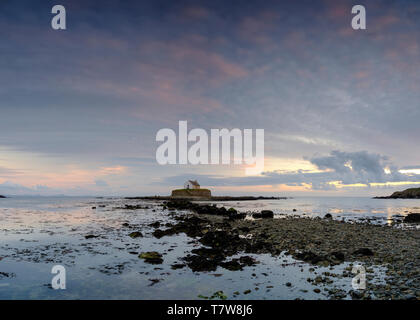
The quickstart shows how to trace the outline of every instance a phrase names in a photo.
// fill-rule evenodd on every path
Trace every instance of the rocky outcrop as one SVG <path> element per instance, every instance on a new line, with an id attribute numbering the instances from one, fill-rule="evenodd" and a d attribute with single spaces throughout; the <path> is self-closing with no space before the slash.
<path id="1" fill-rule="evenodd" d="M 4 197 L 6 196 L 0 195 L 0 199 L 3 198 L 3 199 L 7 197 Z"/>
<path id="2" fill-rule="evenodd" d="M 227 209 L 224 207 L 218 207 L 215 205 L 202 205 L 188 201 L 184 200 L 174 200 L 163 203 L 169 209 L 190 210 L 198 214 L 202 214 L 223 216 L 227 217 L 232 220 L 239 219 L 244 219 L 246 215 L 245 213 L 241 213 L 237 212 L 237 210 L 233 208 Z"/>
<path id="3" fill-rule="evenodd" d="M 172 190 L 171 198 L 186 199 L 211 199 L 211 191 L 207 189 L 180 189 L 176 190 Z"/>
<path id="4" fill-rule="evenodd" d="M 420 199 L 420 188 L 411 188 L 403 191 L 398 191 L 393 193 L 392 195 L 384 197 L 375 197 L 375 199 Z"/>

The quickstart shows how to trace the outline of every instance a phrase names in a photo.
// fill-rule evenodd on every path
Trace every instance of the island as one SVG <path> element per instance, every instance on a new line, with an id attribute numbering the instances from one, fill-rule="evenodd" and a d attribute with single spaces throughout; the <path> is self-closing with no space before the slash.
<path id="1" fill-rule="evenodd" d="M 195 180 L 189 180 L 184 184 L 184 188 L 180 189 L 176 189 L 172 191 L 171 196 L 154 196 L 132 197 L 126 197 L 125 199 L 157 200 L 197 200 L 220 201 L 241 201 L 264 200 L 282 200 L 289 199 L 286 197 L 274 197 L 252 196 L 212 196 L 210 189 L 205 189 L 201 188 L 200 184 Z"/>
<path id="2" fill-rule="evenodd" d="M 420 199 L 420 188 L 412 188 L 402 191 L 398 191 L 389 196 L 379 197 L 374 197 L 374 199 Z"/>

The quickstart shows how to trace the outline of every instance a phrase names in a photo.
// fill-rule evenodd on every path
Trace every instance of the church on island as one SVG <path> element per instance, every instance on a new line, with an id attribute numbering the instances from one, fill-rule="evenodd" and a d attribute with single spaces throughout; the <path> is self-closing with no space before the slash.
<path id="1" fill-rule="evenodd" d="M 188 180 L 184 185 L 184 189 L 200 189 L 200 184 L 196 181 L 198 180 Z"/>

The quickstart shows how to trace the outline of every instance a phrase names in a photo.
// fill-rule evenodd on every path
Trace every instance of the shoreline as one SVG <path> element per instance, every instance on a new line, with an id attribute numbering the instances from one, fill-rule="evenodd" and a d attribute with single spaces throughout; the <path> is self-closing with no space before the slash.
<path id="1" fill-rule="evenodd" d="M 299 261 L 303 261 L 315 267 L 328 267 L 333 268 L 344 263 L 361 263 L 368 271 L 368 280 L 371 276 L 373 268 L 379 266 L 386 268 L 386 284 L 377 284 L 369 283 L 367 289 L 362 292 L 351 291 L 347 293 L 354 299 L 420 299 L 420 257 L 417 252 L 420 245 L 420 230 L 405 230 L 383 225 L 374 225 L 367 223 L 351 223 L 325 218 L 287 217 L 277 219 L 267 218 L 250 220 L 239 217 L 235 218 L 231 215 L 201 213 L 194 205 L 192 212 L 182 214 L 179 210 L 190 210 L 185 206 L 176 209 L 172 214 L 177 223 L 168 225 L 163 229 L 157 227 L 152 235 L 158 239 L 183 233 L 192 238 L 197 239 L 203 246 L 180 259 L 180 263 L 172 267 L 177 268 L 190 267 L 193 271 L 204 272 L 215 271 L 219 266 L 232 271 L 240 271 L 245 267 L 257 264 L 259 260 L 251 258 L 248 254 L 269 254 L 279 256 L 284 253 Z M 331 289 L 327 294 L 333 299 L 342 299 L 344 293 Z M 323 280 L 309 280 L 320 286 L 331 281 L 331 275 L 324 275 Z M 350 271 L 346 270 L 341 277 L 355 277 Z M 232 258 L 240 254 L 245 256 Z M 225 209 L 221 212 L 229 212 Z"/>

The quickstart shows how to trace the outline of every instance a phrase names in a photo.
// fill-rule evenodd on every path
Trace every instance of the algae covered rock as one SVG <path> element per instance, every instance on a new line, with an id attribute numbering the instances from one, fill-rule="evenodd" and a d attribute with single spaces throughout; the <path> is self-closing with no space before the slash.
<path id="1" fill-rule="evenodd" d="M 133 232 L 129 234 L 130 237 L 134 239 L 134 238 L 143 237 L 143 234 L 140 232 Z"/>
<path id="2" fill-rule="evenodd" d="M 153 251 L 151 252 L 144 252 L 139 255 L 139 258 L 144 259 L 146 263 L 155 264 L 159 264 L 163 263 L 163 259 L 161 254 L 157 252 Z"/>

